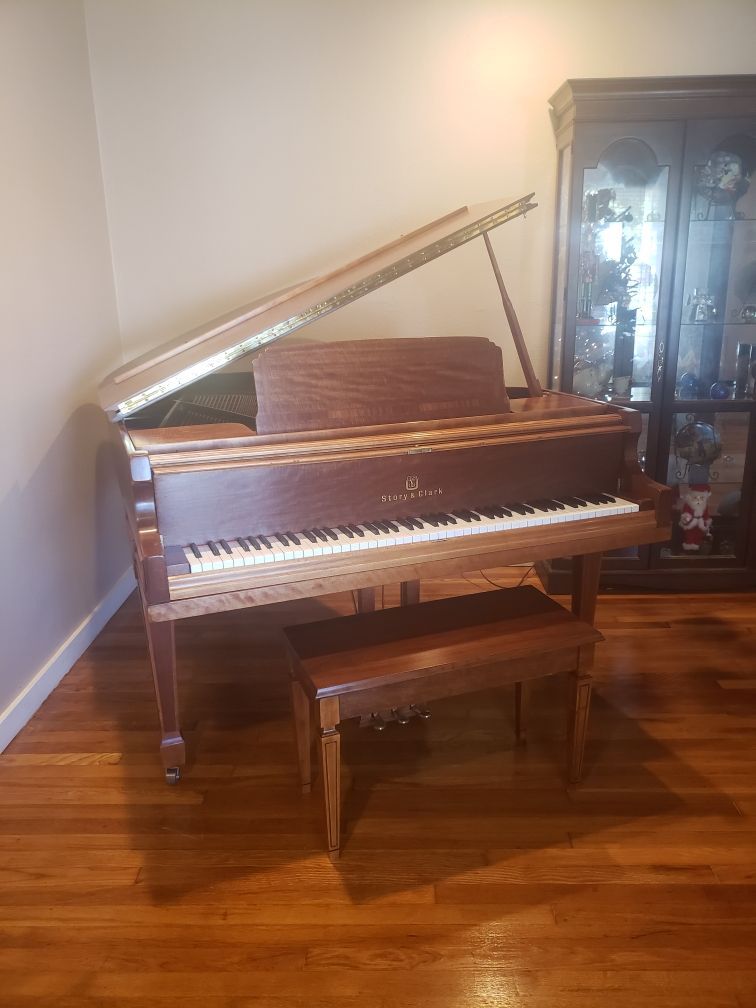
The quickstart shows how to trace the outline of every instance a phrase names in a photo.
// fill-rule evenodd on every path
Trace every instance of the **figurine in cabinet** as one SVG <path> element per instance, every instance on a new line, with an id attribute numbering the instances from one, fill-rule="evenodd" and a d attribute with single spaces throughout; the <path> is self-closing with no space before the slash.
<path id="1" fill-rule="evenodd" d="M 705 542 L 711 538 L 710 533 L 712 522 L 708 509 L 708 502 L 711 495 L 711 487 L 707 484 L 691 484 L 682 499 L 683 503 L 679 523 L 682 530 L 682 549 L 687 552 L 699 552 Z"/>

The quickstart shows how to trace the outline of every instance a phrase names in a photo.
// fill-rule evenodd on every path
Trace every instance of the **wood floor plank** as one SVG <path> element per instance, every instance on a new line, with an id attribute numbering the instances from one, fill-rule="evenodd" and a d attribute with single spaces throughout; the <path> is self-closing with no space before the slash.
<path id="1" fill-rule="evenodd" d="M 756 995 L 756 692 L 754 688 L 754 592 L 729 596 L 608 595 L 599 599 L 596 621 L 607 641 L 597 649 L 596 685 L 583 786 L 567 789 L 562 779 L 565 689 L 558 679 L 534 683 L 527 747 L 514 746 L 510 691 L 492 691 L 433 703 L 433 718 L 377 733 L 344 726 L 345 842 L 341 864 L 333 865 L 324 852 L 319 792 L 303 797 L 298 790 L 280 627 L 352 611 L 352 598 L 342 595 L 196 619 L 176 627 L 180 693 L 190 762 L 179 786 L 164 785 L 157 750 L 157 720 L 141 615 L 132 597 L 0 759 L 0 1008 L 148 1008 L 179 1001 L 184 1008 L 602 1008 L 754 1008 Z M 490 589 L 490 583 L 475 571 L 468 576 L 423 584 L 423 599 Z M 498 584 L 516 585 L 527 569 L 487 571 Z M 384 604 L 398 604 L 398 587 L 384 591 Z"/>

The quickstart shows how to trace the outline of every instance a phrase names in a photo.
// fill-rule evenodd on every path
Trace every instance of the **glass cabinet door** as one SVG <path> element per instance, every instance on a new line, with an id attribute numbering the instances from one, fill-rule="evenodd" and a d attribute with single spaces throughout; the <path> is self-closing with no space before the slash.
<path id="1" fill-rule="evenodd" d="M 670 168 L 659 165 L 652 149 L 641 139 L 623 138 L 607 146 L 595 167 L 584 168 L 582 182 L 580 239 L 576 297 L 576 311 L 572 391 L 592 398 L 624 402 L 650 402 L 656 348 L 660 277 Z"/>
<path id="2" fill-rule="evenodd" d="M 704 134 L 697 140 L 694 128 L 688 183 L 691 192 L 674 391 L 676 400 L 753 400 L 756 377 L 756 183 L 749 183 L 756 166 L 756 120 L 753 124 L 697 125 Z"/>
<path id="3" fill-rule="evenodd" d="M 676 565 L 705 562 L 709 565 L 728 566 L 743 562 L 748 530 L 751 489 L 746 483 L 746 463 L 751 415 L 750 411 L 729 410 L 725 412 L 674 413 L 673 417 L 666 482 L 678 490 L 678 502 L 674 512 L 671 543 L 661 549 L 661 558 L 666 561 L 674 560 Z"/>

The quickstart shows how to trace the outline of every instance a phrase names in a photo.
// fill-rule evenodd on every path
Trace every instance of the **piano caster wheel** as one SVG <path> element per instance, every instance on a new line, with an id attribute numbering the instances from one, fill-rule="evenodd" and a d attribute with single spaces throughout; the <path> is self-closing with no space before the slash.
<path id="1" fill-rule="evenodd" d="M 405 707 L 399 708 L 392 708 L 391 712 L 393 717 L 400 725 L 404 725 L 408 724 L 412 716 L 412 712 L 411 708 Z"/>
<path id="2" fill-rule="evenodd" d="M 428 708 L 412 704 L 414 705 L 410 705 L 410 709 L 411 713 L 425 720 L 429 719 L 431 716 L 431 712 Z"/>
<path id="3" fill-rule="evenodd" d="M 166 782 L 171 785 L 177 784 L 181 778 L 181 767 L 168 767 L 165 771 Z"/>

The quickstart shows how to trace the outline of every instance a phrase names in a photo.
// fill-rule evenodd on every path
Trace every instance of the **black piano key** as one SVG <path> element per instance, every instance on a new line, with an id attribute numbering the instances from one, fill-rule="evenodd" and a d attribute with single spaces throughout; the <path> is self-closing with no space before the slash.
<path id="1" fill-rule="evenodd" d="M 255 550 L 260 551 L 262 550 L 262 546 L 256 537 L 252 536 L 248 536 L 247 540 Z"/>
<path id="2" fill-rule="evenodd" d="M 603 503 L 601 499 L 600 495 L 594 493 L 590 494 L 586 494 L 585 497 L 586 501 L 595 505 Z"/>
<path id="3" fill-rule="evenodd" d="M 492 521 L 496 516 L 494 512 L 491 508 L 487 507 L 479 507 L 478 512 L 484 517 Z"/>
<path id="4" fill-rule="evenodd" d="M 258 538 L 262 545 L 269 549 L 273 548 L 272 547 L 270 541 L 263 535 L 259 535 Z"/>
<path id="5" fill-rule="evenodd" d="M 501 506 L 496 509 L 498 517 L 512 517 L 513 513 L 510 509 L 504 506 Z"/>
<path id="6" fill-rule="evenodd" d="M 407 519 L 410 523 L 413 528 L 417 530 L 423 530 L 424 526 L 421 520 L 416 517 L 412 516 Z"/>
<path id="7" fill-rule="evenodd" d="M 466 521 L 481 521 L 481 516 L 477 512 L 470 510 L 461 510 L 454 512 L 454 514 Z"/>
<path id="8" fill-rule="evenodd" d="M 286 535 L 289 540 L 295 545 L 300 545 L 300 540 L 298 536 L 291 532 L 287 532 Z"/>
<path id="9" fill-rule="evenodd" d="M 190 543 L 189 548 L 193 554 L 197 559 L 201 559 L 201 555 L 197 546 L 195 543 Z"/>
<path id="10" fill-rule="evenodd" d="M 322 531 L 325 533 L 327 537 L 334 541 L 338 541 L 338 535 L 334 530 L 330 528 L 324 527 Z"/>
<path id="11" fill-rule="evenodd" d="M 576 497 L 570 496 L 565 496 L 560 499 L 563 503 L 572 508 L 580 507 L 585 506 L 585 502 L 580 499 Z"/>
<path id="12" fill-rule="evenodd" d="M 228 555 L 232 555 L 232 550 L 230 546 L 226 540 L 222 539 L 219 541 L 221 547 Z"/>
<path id="13" fill-rule="evenodd" d="M 386 521 L 385 523 L 388 527 L 390 531 L 395 532 L 399 532 L 399 528 L 397 524 L 391 521 Z"/>
<path id="14" fill-rule="evenodd" d="M 520 515 L 525 516 L 529 513 L 533 513 L 532 509 L 527 508 L 524 504 L 518 503 L 512 503 L 508 502 L 504 507 L 512 512 Z"/>
<path id="15" fill-rule="evenodd" d="M 555 505 L 558 510 L 565 510 L 565 506 L 561 501 L 556 499 L 552 499 L 551 503 Z"/>
<path id="16" fill-rule="evenodd" d="M 242 550 L 246 552 L 250 552 L 250 547 L 243 537 L 238 537 L 236 541 L 242 549 Z"/>
<path id="17" fill-rule="evenodd" d="M 409 531 L 412 531 L 414 527 L 410 520 L 406 518 L 397 519 L 399 525 Z"/>
<path id="18" fill-rule="evenodd" d="M 349 527 L 358 537 L 364 538 L 365 533 L 358 525 L 354 524 L 350 524 Z"/>
<path id="19" fill-rule="evenodd" d="M 374 523 L 382 533 L 386 534 L 391 531 L 389 525 L 382 521 L 378 521 Z"/>
<path id="20" fill-rule="evenodd" d="M 610 495 L 604 493 L 596 494 L 601 500 L 602 503 L 606 503 L 608 504 L 617 502 L 615 498 Z"/>
<path id="21" fill-rule="evenodd" d="M 449 520 L 445 515 L 441 514 L 436 514 L 433 516 L 441 526 L 445 527 L 450 524 Z"/>
<path id="22" fill-rule="evenodd" d="M 317 538 L 311 531 L 307 530 L 303 530 L 302 534 L 313 544 L 317 542 Z"/>
<path id="23" fill-rule="evenodd" d="M 457 524 L 457 518 L 450 514 L 444 514 L 444 516 L 447 520 L 449 524 Z"/>
<path id="24" fill-rule="evenodd" d="M 208 542 L 208 547 L 215 556 L 220 556 L 220 551 L 217 546 L 214 542 Z"/>
<path id="25" fill-rule="evenodd" d="M 281 533 L 277 533 L 274 538 L 278 539 L 278 540 L 282 545 L 286 546 L 290 545 L 289 541 L 285 534 Z"/>
<path id="26" fill-rule="evenodd" d="M 349 538 L 354 538 L 356 534 L 347 526 L 341 525 L 337 527 L 339 531 Z"/>
<path id="27" fill-rule="evenodd" d="M 380 530 L 376 524 L 369 522 L 364 522 L 363 524 L 365 528 L 366 528 L 371 532 L 375 534 L 379 534 Z"/>
<path id="28" fill-rule="evenodd" d="M 438 527 L 439 523 L 437 519 L 431 515 L 425 514 L 421 516 L 422 521 L 427 523 L 434 527 Z"/>
<path id="29" fill-rule="evenodd" d="M 538 511 L 542 513 L 547 514 L 550 509 L 546 506 L 546 502 L 538 501 L 529 502 L 533 508 Z"/>
<path id="30" fill-rule="evenodd" d="M 319 540 L 323 542 L 327 542 L 328 538 L 323 531 L 314 527 L 311 531 L 317 538 Z"/>

